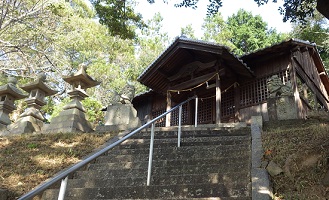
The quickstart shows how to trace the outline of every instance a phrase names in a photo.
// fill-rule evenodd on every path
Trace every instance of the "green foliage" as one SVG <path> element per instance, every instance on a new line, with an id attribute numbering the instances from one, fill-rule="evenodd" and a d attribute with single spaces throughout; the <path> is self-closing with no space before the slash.
<path id="1" fill-rule="evenodd" d="M 193 39 L 197 39 L 197 38 L 194 33 L 194 31 L 192 25 L 193 24 L 189 24 L 185 27 L 182 27 L 181 30 L 181 35 L 183 35 L 189 38 Z"/>
<path id="2" fill-rule="evenodd" d="M 237 55 L 241 55 L 246 53 L 250 53 L 256 50 L 266 47 L 283 40 L 283 37 L 279 37 L 281 36 L 276 33 L 276 30 L 267 28 L 267 23 L 262 20 L 261 16 L 257 15 L 253 16 L 251 12 L 243 11 L 245 10 L 240 9 L 235 16 L 235 13 L 230 17 L 228 17 L 227 22 L 227 27 L 230 31 L 233 37 L 229 39 L 235 46 L 233 50 Z"/>
<path id="3" fill-rule="evenodd" d="M 97 100 L 93 98 L 87 97 L 89 98 L 84 99 L 82 102 L 83 105 L 86 110 L 86 116 L 88 121 L 90 122 L 95 126 L 100 124 L 103 123 L 104 117 L 104 112 L 100 110 L 102 109 L 102 104 Z"/>
<path id="4" fill-rule="evenodd" d="M 202 38 L 203 40 L 215 42 L 226 46 L 231 48 L 232 50 L 235 46 L 230 40 L 233 36 L 232 37 L 232 33 L 229 29 L 227 24 L 220 13 L 215 14 L 217 15 L 210 16 L 206 18 L 205 19 L 202 28 L 204 32 L 204 34 Z"/>
<path id="5" fill-rule="evenodd" d="M 147 20 L 148 28 L 146 29 L 142 29 L 136 42 L 136 47 L 135 52 L 136 58 L 135 67 L 131 69 L 132 75 L 132 80 L 136 80 L 139 75 L 157 58 L 169 43 L 168 33 L 163 30 L 162 23 L 163 19 L 160 13 L 156 13 L 151 20 Z M 138 82 L 135 82 L 136 94 L 146 91 L 146 88 Z"/>
<path id="6" fill-rule="evenodd" d="M 136 36 L 135 31 L 136 27 L 141 28 L 146 27 L 142 19 L 141 14 L 135 13 L 133 7 L 135 3 L 131 1 L 103 0 L 94 0 L 93 3 L 99 18 L 100 23 L 107 26 L 110 34 L 115 36 L 119 36 L 124 39 L 134 39 Z"/>
<path id="7" fill-rule="evenodd" d="M 38 147 L 38 144 L 34 143 L 30 143 L 26 146 L 30 149 L 34 149 Z"/>
<path id="8" fill-rule="evenodd" d="M 50 97 L 46 97 L 45 102 L 48 103 L 41 108 L 41 112 L 45 117 L 46 115 L 46 119 L 49 116 L 51 116 L 56 108 L 54 99 Z"/>
<path id="9" fill-rule="evenodd" d="M 283 14 L 283 20 L 284 22 L 289 21 L 294 22 L 303 20 L 304 22 L 306 18 L 314 15 L 314 13 L 316 6 L 316 1 L 318 0 L 284 0 L 284 2 L 283 6 L 278 8 L 279 11 L 282 16 Z M 207 14 L 208 16 L 212 16 L 221 11 L 219 10 L 222 6 L 222 0 L 209 0 L 209 3 L 207 7 Z M 190 7 L 196 10 L 199 0 L 180 0 L 180 2 L 175 4 L 176 7 Z M 260 6 L 266 4 L 270 1 L 268 0 L 253 0 Z M 154 0 L 147 0 L 148 2 L 153 3 L 156 1 Z M 277 3 L 277 0 L 272 0 L 273 3 Z M 164 2 L 168 2 L 170 0 L 163 0 Z M 236 3 L 233 0 L 232 3 Z M 274 7 L 273 9 L 278 9 Z"/>
<path id="10" fill-rule="evenodd" d="M 262 20 L 261 15 L 254 16 L 249 12 L 240 9 L 237 13 L 232 15 L 233 16 L 228 17 L 227 21 L 224 21 L 222 17 L 219 13 L 211 17 L 206 18 L 203 27 L 205 33 L 203 38 L 204 40 L 213 41 L 221 44 L 230 47 L 235 54 L 240 55 L 246 54 L 268 46 L 272 45 L 281 41 L 285 39 L 288 36 L 284 34 L 278 34 L 275 29 L 268 29 L 267 23 Z"/>
<path id="11" fill-rule="evenodd" d="M 51 121 L 51 119 L 58 116 L 61 111 L 62 111 L 64 106 L 68 103 L 70 102 L 70 98 L 69 97 L 65 97 L 67 98 L 62 99 L 62 101 L 56 104 L 56 106 L 54 108 L 52 113 L 49 118 L 49 121 Z"/>
<path id="12" fill-rule="evenodd" d="M 102 104 L 97 100 L 91 97 L 88 97 L 82 101 L 82 104 L 86 111 L 86 119 L 90 122 L 95 126 L 103 122 L 104 117 L 104 113 L 101 111 L 102 107 Z M 50 117 L 50 122 L 51 120 L 51 119 L 59 115 L 59 114 L 63 109 L 63 107 L 71 101 L 69 97 L 65 98 L 59 103 L 55 106 L 53 107 L 53 111 Z"/>
<path id="13" fill-rule="evenodd" d="M 280 14 L 283 15 L 283 20 L 284 22 L 289 21 L 293 22 L 298 21 L 302 21 L 306 22 L 306 18 L 314 15 L 314 13 L 316 6 L 316 1 L 318 0 L 284 0 L 284 2 L 283 7 L 279 7 Z M 269 0 L 254 0 L 259 6 L 263 5 L 269 2 L 267 1 Z M 273 0 L 274 3 L 277 3 L 277 0 Z"/>

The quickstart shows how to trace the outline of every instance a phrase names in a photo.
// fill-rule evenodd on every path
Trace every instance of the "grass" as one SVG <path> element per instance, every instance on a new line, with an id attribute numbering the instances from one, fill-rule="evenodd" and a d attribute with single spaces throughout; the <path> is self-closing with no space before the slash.
<path id="1" fill-rule="evenodd" d="M 314 200 L 319 199 L 324 200 L 329 198 L 328 188 L 322 185 L 321 180 L 328 169 L 329 147 L 329 121 L 309 120 L 293 120 L 291 121 L 273 123 L 268 123 L 264 125 L 263 133 L 263 144 L 265 152 L 264 160 L 273 161 L 279 165 L 285 172 L 281 174 L 270 178 L 273 184 L 273 191 L 277 200 L 282 199 L 310 199 Z"/>
<path id="2" fill-rule="evenodd" d="M 29 191 L 64 168 L 78 162 L 82 158 L 90 153 L 111 138 L 111 134 L 77 133 L 60 133 L 58 134 L 29 134 L 13 136 L 0 136 L 0 188 L 8 190 L 9 199 L 15 199 L 20 196 Z"/>

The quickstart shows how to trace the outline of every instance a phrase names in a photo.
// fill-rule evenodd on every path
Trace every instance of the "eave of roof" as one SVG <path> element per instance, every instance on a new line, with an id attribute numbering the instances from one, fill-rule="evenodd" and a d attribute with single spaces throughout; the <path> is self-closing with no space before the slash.
<path id="1" fill-rule="evenodd" d="M 241 56 L 240 59 L 244 61 L 243 62 L 253 59 L 260 56 L 270 56 L 276 51 L 280 51 L 283 49 L 290 52 L 291 48 L 298 46 L 306 46 L 314 48 L 316 47 L 316 44 L 315 43 L 311 43 L 307 41 L 292 38 L 286 41 L 284 41 L 280 43 L 275 44 L 271 46 L 260 49 L 254 52 L 249 53 Z"/>
<path id="2" fill-rule="evenodd" d="M 137 80 L 142 83 L 144 83 L 147 76 L 149 76 L 155 71 L 161 67 L 161 62 L 176 51 L 176 50 L 180 48 L 178 45 L 181 44 L 195 45 L 197 47 L 201 47 L 212 48 L 215 50 L 225 49 L 228 53 L 234 57 L 246 70 L 249 74 L 250 76 L 254 76 L 253 72 L 251 71 L 249 67 L 245 64 L 235 55 L 231 53 L 228 47 L 221 45 L 215 43 L 198 40 L 190 39 L 183 36 L 179 37 L 177 37 L 171 45 L 160 54 L 158 58 L 153 61 L 142 73 L 138 78 Z M 211 52 L 214 53 L 216 52 Z"/>
<path id="3" fill-rule="evenodd" d="M 317 7 L 316 7 L 318 11 L 328 19 L 329 19 L 329 5 L 328 0 L 317 0 Z"/>

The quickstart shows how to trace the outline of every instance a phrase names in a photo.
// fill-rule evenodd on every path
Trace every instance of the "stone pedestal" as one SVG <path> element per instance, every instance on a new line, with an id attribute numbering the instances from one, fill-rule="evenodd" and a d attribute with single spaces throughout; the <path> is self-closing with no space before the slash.
<path id="1" fill-rule="evenodd" d="M 105 117 L 104 126 L 98 126 L 96 129 L 97 132 L 106 132 L 115 131 L 130 130 L 138 127 L 141 126 L 141 122 L 137 116 L 137 112 L 133 106 L 132 104 L 115 104 L 108 107 L 106 113 Z"/>
<path id="2" fill-rule="evenodd" d="M 268 101 L 268 110 L 269 120 L 280 120 L 297 119 L 298 117 L 297 107 L 295 103 L 294 96 L 280 96 L 278 97 L 269 98 Z"/>
<path id="3" fill-rule="evenodd" d="M 36 118 L 32 116 L 26 116 L 18 119 L 15 123 L 8 126 L 8 130 L 9 130 L 11 134 L 16 134 L 31 133 L 41 131 L 42 128 L 44 123 L 43 121 Z"/>
<path id="4" fill-rule="evenodd" d="M 90 132 L 94 131 L 92 127 L 91 123 L 86 120 L 85 113 L 86 112 L 81 103 L 81 101 L 88 96 L 85 91 L 88 88 L 96 86 L 101 83 L 94 80 L 88 75 L 87 75 L 84 67 L 81 67 L 79 71 L 73 75 L 68 77 L 64 77 L 64 80 L 72 86 L 72 90 L 68 92 L 72 100 L 68 104 L 64 106 L 64 111 L 60 112 L 58 116 L 52 119 L 50 124 L 45 125 L 43 131 L 46 132 L 58 133 L 61 132 Z"/>
<path id="5" fill-rule="evenodd" d="M 53 90 L 45 84 L 46 80 L 46 75 L 42 72 L 35 81 L 31 83 L 21 86 L 22 89 L 29 93 L 29 97 L 25 99 L 26 105 L 27 103 L 27 108 L 24 113 L 21 114 L 19 119 L 15 123 L 10 125 L 8 128 L 10 132 L 16 134 L 31 133 L 41 131 L 45 119 L 40 110 L 42 106 L 46 105 L 45 97 L 53 95 L 57 93 L 57 91 Z"/>
<path id="6" fill-rule="evenodd" d="M 16 109 L 16 107 L 14 101 L 22 99 L 28 96 L 24 94 L 21 90 L 16 87 L 17 81 L 15 78 L 11 77 L 9 78 L 8 79 L 8 83 L 5 85 L 0 86 L 0 123 L 2 128 L 7 127 L 5 126 L 11 124 L 11 119 L 10 121 L 9 115 L 12 111 Z"/>

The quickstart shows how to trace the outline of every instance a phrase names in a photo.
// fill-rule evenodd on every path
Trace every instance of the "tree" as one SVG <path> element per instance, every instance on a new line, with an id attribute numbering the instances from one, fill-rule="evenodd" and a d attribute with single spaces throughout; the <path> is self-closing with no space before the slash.
<path id="1" fill-rule="evenodd" d="M 94 20 L 95 16 L 95 12 L 81 0 L 73 0 L 69 1 L 61 0 L 45 0 L 41 1 L 35 0 L 26 1 L 12 0 L 11 2 L 5 1 L 1 1 L 0 25 L 0 73 L 1 71 L 0 81 L 5 80 L 5 76 L 16 76 L 19 80 L 19 84 L 23 84 L 30 81 L 40 72 L 45 72 L 48 76 L 48 84 L 53 88 L 61 92 L 56 96 L 54 101 L 50 101 L 45 110 L 52 112 L 53 106 L 65 98 L 68 85 L 63 81 L 62 76 L 68 75 L 76 71 L 78 66 L 83 63 L 88 66 L 88 71 L 96 80 L 102 80 L 102 84 L 107 86 L 116 84 L 113 80 L 119 79 L 126 80 L 125 76 L 121 74 L 134 63 L 134 46 L 132 40 L 124 40 L 120 38 L 109 34 L 106 26 L 100 24 Z M 90 96 L 97 97 L 97 101 L 104 100 L 102 103 L 106 103 L 106 97 L 103 89 L 99 92 L 95 92 Z M 93 106 L 101 105 L 92 102 Z"/>
<path id="2" fill-rule="evenodd" d="M 317 0 L 284 0 L 284 2 L 283 6 L 278 9 L 281 15 L 283 15 L 283 20 L 284 22 L 289 21 L 294 22 L 297 20 L 304 20 L 306 17 L 313 16 L 314 12 L 316 8 L 316 4 Z M 207 16 L 211 16 L 219 12 L 221 10 L 219 10 L 222 6 L 222 0 L 209 0 L 209 3 L 207 7 Z M 181 0 L 180 3 L 176 3 L 175 6 L 178 7 L 190 7 L 194 9 L 197 8 L 197 3 L 198 5 L 199 0 Z M 268 0 L 253 0 L 260 6 L 266 4 L 270 1 Z M 156 1 L 154 0 L 147 0 L 148 2 L 153 3 Z M 277 3 L 277 0 L 272 0 L 272 2 Z M 164 2 L 168 2 L 168 0 L 163 0 Z"/>
<path id="3" fill-rule="evenodd" d="M 264 48 L 278 42 L 282 41 L 287 36 L 285 35 L 276 33 L 276 29 L 268 29 L 267 23 L 262 20 L 261 15 L 254 16 L 249 12 L 240 9 L 237 13 L 229 17 L 225 23 L 223 21 L 220 15 L 215 16 L 211 18 L 206 19 L 205 24 L 202 26 L 211 31 L 209 33 L 205 32 L 205 38 L 212 39 L 219 43 L 229 46 L 235 54 L 240 55 L 253 52 L 259 49 Z M 213 26 L 215 30 L 211 30 Z"/>
<path id="4" fill-rule="evenodd" d="M 41 1 L 7 0 L 9 1 L 0 1 L 0 7 L 1 11 L 0 20 L 0 70 L 3 75 L 19 76 L 24 78 L 26 77 L 30 77 L 30 74 L 36 73 L 40 70 L 45 71 L 52 71 L 52 66 L 49 60 L 50 53 L 49 51 L 53 44 L 53 39 L 52 34 L 55 30 L 58 17 L 51 12 L 57 8 L 50 0 Z"/>
<path id="5" fill-rule="evenodd" d="M 136 41 L 135 56 L 136 54 L 136 67 L 131 69 L 127 73 L 131 79 L 135 81 L 135 85 L 137 90 L 137 93 L 142 92 L 146 90 L 145 86 L 141 85 L 137 80 L 138 76 L 145 70 L 148 65 L 154 61 L 165 48 L 169 44 L 169 40 L 168 33 L 162 29 L 162 24 L 163 18 L 160 13 L 156 13 L 151 20 L 147 20 L 148 27 L 141 30 Z"/>
<path id="6" fill-rule="evenodd" d="M 110 34 L 115 36 L 119 36 L 124 39 L 134 39 L 136 36 L 135 31 L 136 27 L 141 28 L 146 27 L 145 23 L 143 22 L 141 14 L 135 13 L 133 9 L 134 3 L 133 1 L 125 0 L 93 0 L 92 2 L 96 10 L 100 23 L 107 26 Z"/>
<path id="7" fill-rule="evenodd" d="M 232 43 L 230 39 L 232 38 L 232 33 L 229 29 L 227 24 L 221 15 L 221 13 L 216 14 L 212 16 L 210 16 L 206 17 L 202 26 L 202 30 L 204 31 L 204 34 L 202 38 L 203 40 L 215 42 L 224 45 L 233 49 L 235 48 L 234 44 Z"/>
<path id="8" fill-rule="evenodd" d="M 314 43 L 316 43 L 321 57 L 326 68 L 328 72 L 329 62 L 329 28 L 327 22 L 327 21 L 321 14 L 317 13 L 312 17 L 308 17 L 306 23 L 298 22 L 294 23 L 292 32 L 293 36 L 294 37 Z"/>
<path id="9" fill-rule="evenodd" d="M 189 38 L 193 39 L 197 39 L 197 38 L 194 33 L 194 31 L 192 25 L 193 24 L 189 24 L 185 27 L 182 27 L 181 30 L 181 35 L 183 35 Z"/>

